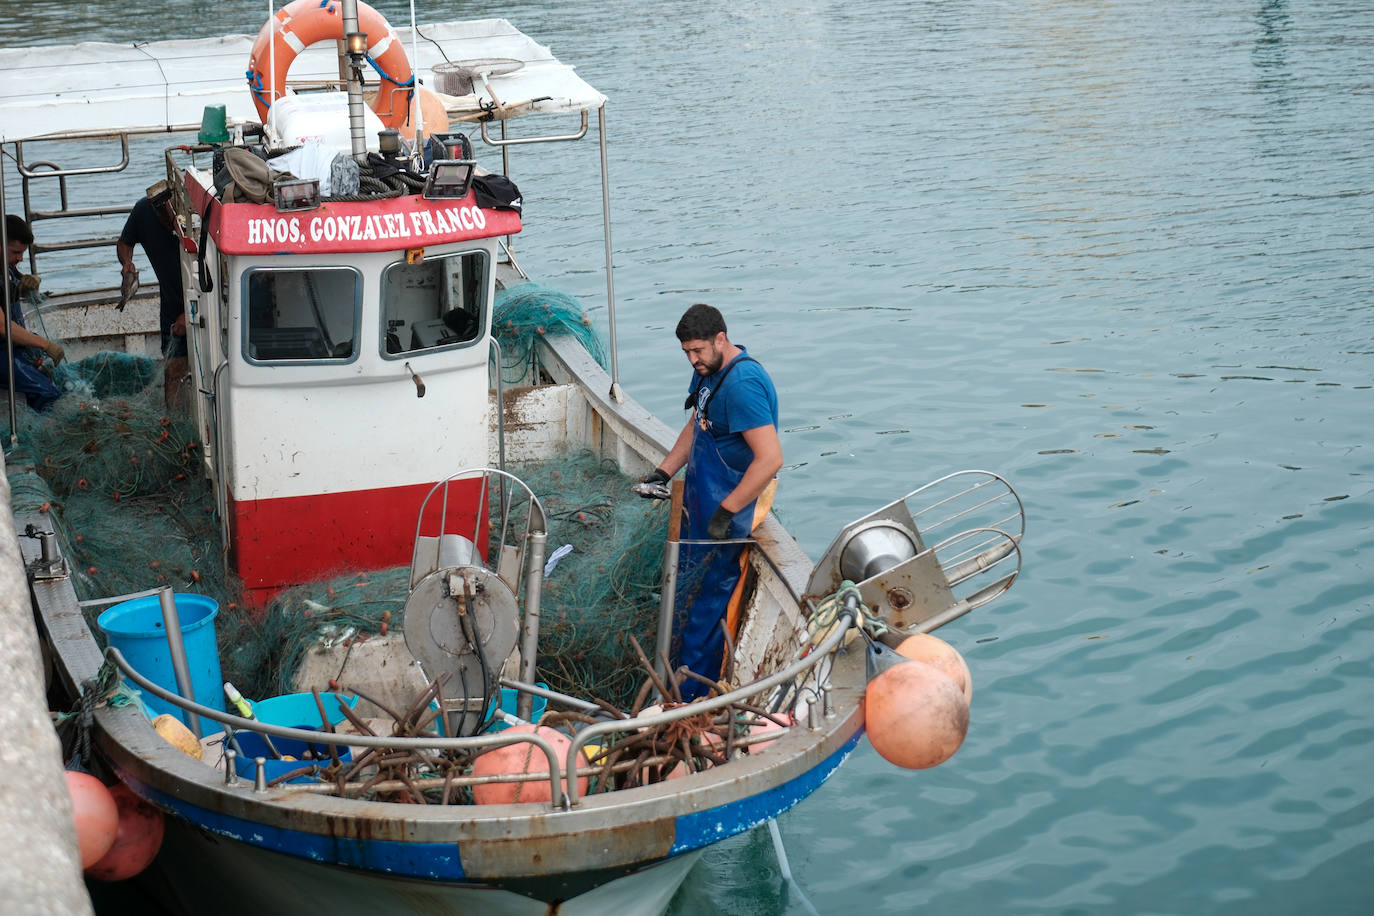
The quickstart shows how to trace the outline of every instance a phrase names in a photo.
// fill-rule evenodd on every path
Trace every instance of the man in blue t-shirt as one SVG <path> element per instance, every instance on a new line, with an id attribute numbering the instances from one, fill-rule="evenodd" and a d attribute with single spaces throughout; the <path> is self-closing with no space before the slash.
<path id="1" fill-rule="evenodd" d="M 736 625 L 731 610 L 739 604 L 738 588 L 746 561 L 743 542 L 767 513 L 783 455 L 778 434 L 779 411 L 776 392 L 767 371 L 742 348 L 729 341 L 722 313 L 709 305 L 697 304 L 686 310 L 675 331 L 694 372 L 684 407 L 692 413 L 665 460 L 639 483 L 635 490 L 645 496 L 660 495 L 674 473 L 686 466 L 684 496 L 686 544 L 682 544 L 675 595 L 675 662 L 712 681 L 722 676 L 725 634 Z M 702 682 L 689 678 L 678 685 L 682 698 L 689 701 L 705 692 Z"/>
<path id="2" fill-rule="evenodd" d="M 133 261 L 133 246 L 141 245 L 154 271 L 159 285 L 160 303 L 159 320 L 164 367 L 164 393 L 166 405 L 170 408 L 180 403 L 181 388 L 188 373 L 188 367 L 183 287 L 180 260 L 180 247 L 170 204 L 171 192 L 163 180 L 149 188 L 147 195 L 135 203 L 120 234 L 116 249 L 123 275 L 137 275 L 138 270 Z"/>
<path id="3" fill-rule="evenodd" d="M 722 314 L 711 305 L 695 304 L 684 313 L 675 331 L 694 372 L 685 406 L 693 412 L 664 461 L 641 482 L 665 483 L 681 468 L 700 458 L 692 448 L 697 432 L 702 432 L 727 469 L 722 476 L 730 482 L 728 491 L 716 502 L 708 518 L 689 519 L 689 526 L 714 539 L 746 536 L 755 526 L 752 518 L 744 525 L 731 525 L 737 515 L 750 506 L 769 488 L 782 464 L 782 451 L 778 433 L 779 416 L 777 394 L 769 375 L 744 347 L 730 343 Z M 732 529 L 741 527 L 743 533 L 732 533 Z"/>

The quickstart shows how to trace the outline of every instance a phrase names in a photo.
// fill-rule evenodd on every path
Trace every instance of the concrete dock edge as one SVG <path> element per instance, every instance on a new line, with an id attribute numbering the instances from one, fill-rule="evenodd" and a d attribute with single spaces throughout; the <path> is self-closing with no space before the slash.
<path id="1" fill-rule="evenodd" d="M 22 916 L 33 914 L 94 914 L 83 881 L 64 778 L 60 744 L 49 717 L 39 644 L 26 576 L 15 533 L 8 480 L 0 479 L 0 670 L 5 676 L 4 702 L 0 704 L 0 809 L 5 849 L 0 856 L 0 894 L 5 912 Z"/>

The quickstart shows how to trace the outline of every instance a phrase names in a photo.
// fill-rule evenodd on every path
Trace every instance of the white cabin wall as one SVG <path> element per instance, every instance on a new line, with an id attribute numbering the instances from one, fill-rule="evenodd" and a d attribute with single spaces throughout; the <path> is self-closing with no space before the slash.
<path id="1" fill-rule="evenodd" d="M 322 381 L 282 387 L 236 387 L 228 413 L 232 462 L 231 496 L 241 501 L 374 489 L 432 482 L 464 468 L 484 465 L 488 452 L 485 368 L 431 373 L 415 362 L 411 364 L 426 382 L 426 397 L 417 399 L 412 379 L 401 370 L 390 377 L 360 383 Z M 287 371 L 275 367 L 261 370 L 279 375 Z"/>
<path id="2" fill-rule="evenodd" d="M 227 485 L 231 499 L 243 501 L 376 489 L 434 482 L 463 468 L 485 465 L 488 453 L 488 346 L 486 334 L 469 346 L 439 351 L 410 353 L 401 358 L 384 359 L 379 295 L 381 270 L 403 255 L 390 253 L 235 259 L 229 272 L 227 344 L 229 367 L 222 385 L 225 399 L 220 411 Z M 252 365 L 243 357 L 243 278 L 253 266 L 304 268 L 350 266 L 361 271 L 363 287 L 356 359 L 346 363 L 310 362 L 269 365 Z M 412 371 L 424 381 L 425 395 L 419 398 Z"/>

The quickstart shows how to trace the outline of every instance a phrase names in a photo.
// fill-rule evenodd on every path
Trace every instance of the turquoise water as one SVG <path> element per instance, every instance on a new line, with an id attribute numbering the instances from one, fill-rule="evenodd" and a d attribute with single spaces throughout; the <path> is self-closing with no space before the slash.
<path id="1" fill-rule="evenodd" d="M 688 373 L 670 329 L 688 303 L 707 300 L 726 312 L 733 336 L 767 364 L 781 393 L 787 463 L 777 511 L 813 557 L 844 523 L 948 470 L 982 466 L 1009 476 L 1028 506 L 1025 576 L 1008 597 L 940 632 L 967 657 L 975 682 L 972 729 L 960 753 L 936 770 L 907 774 L 863 747 L 818 794 L 780 820 L 793 871 L 820 913 L 1360 913 L 1373 911 L 1374 724 L 1365 705 L 1374 693 L 1374 453 L 1374 8 L 1358 2 L 886 2 L 578 3 L 467 3 L 420 18 L 501 15 L 541 39 L 608 95 L 622 382 L 656 413 L 674 421 Z M 592 145 L 542 151 L 514 172 L 528 199 L 521 263 L 548 283 L 603 302 L 597 188 L 571 188 L 570 177 L 597 164 Z M 0 4 L 0 30 L 24 44 L 56 40 L 81 27 L 93 38 L 177 37 L 257 29 L 264 3 L 121 4 Z M 674 913 L 805 913 L 784 887 L 765 831 L 710 851 L 674 905 Z M 393 21 L 405 21 L 408 2 L 377 3 Z"/>

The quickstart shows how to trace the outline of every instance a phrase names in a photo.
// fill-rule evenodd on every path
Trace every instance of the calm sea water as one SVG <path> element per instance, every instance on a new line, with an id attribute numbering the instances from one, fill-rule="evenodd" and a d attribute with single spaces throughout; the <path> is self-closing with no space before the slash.
<path id="1" fill-rule="evenodd" d="M 981 466 L 1008 475 L 1026 500 L 1030 522 L 1023 579 L 1005 599 L 941 631 L 969 660 L 976 686 L 971 734 L 954 759 L 931 772 L 898 772 L 864 746 L 823 789 L 780 821 L 793 872 L 821 913 L 1361 913 L 1374 911 L 1374 719 L 1374 450 L 1374 10 L 1368 3 L 1211 0 L 1027 3 L 880 2 L 465 3 L 419 17 L 504 16 L 546 43 L 608 95 L 622 381 L 639 399 L 674 423 L 687 371 L 670 330 L 686 304 L 707 300 L 726 312 L 732 335 L 768 365 L 781 391 L 787 465 L 777 511 L 813 557 L 844 523 L 948 470 Z M 528 200 L 521 262 L 543 280 L 583 296 L 604 322 L 597 188 L 571 185 L 596 152 L 561 144 L 514 169 Z M 23 45 L 82 37 L 121 40 L 257 31 L 265 2 L 0 3 L 0 33 Z M 782 914 L 806 910 L 784 887 L 766 831 L 710 851 L 674 904 L 673 913 Z M 378 2 L 394 23 L 406 21 L 408 2 Z"/>

